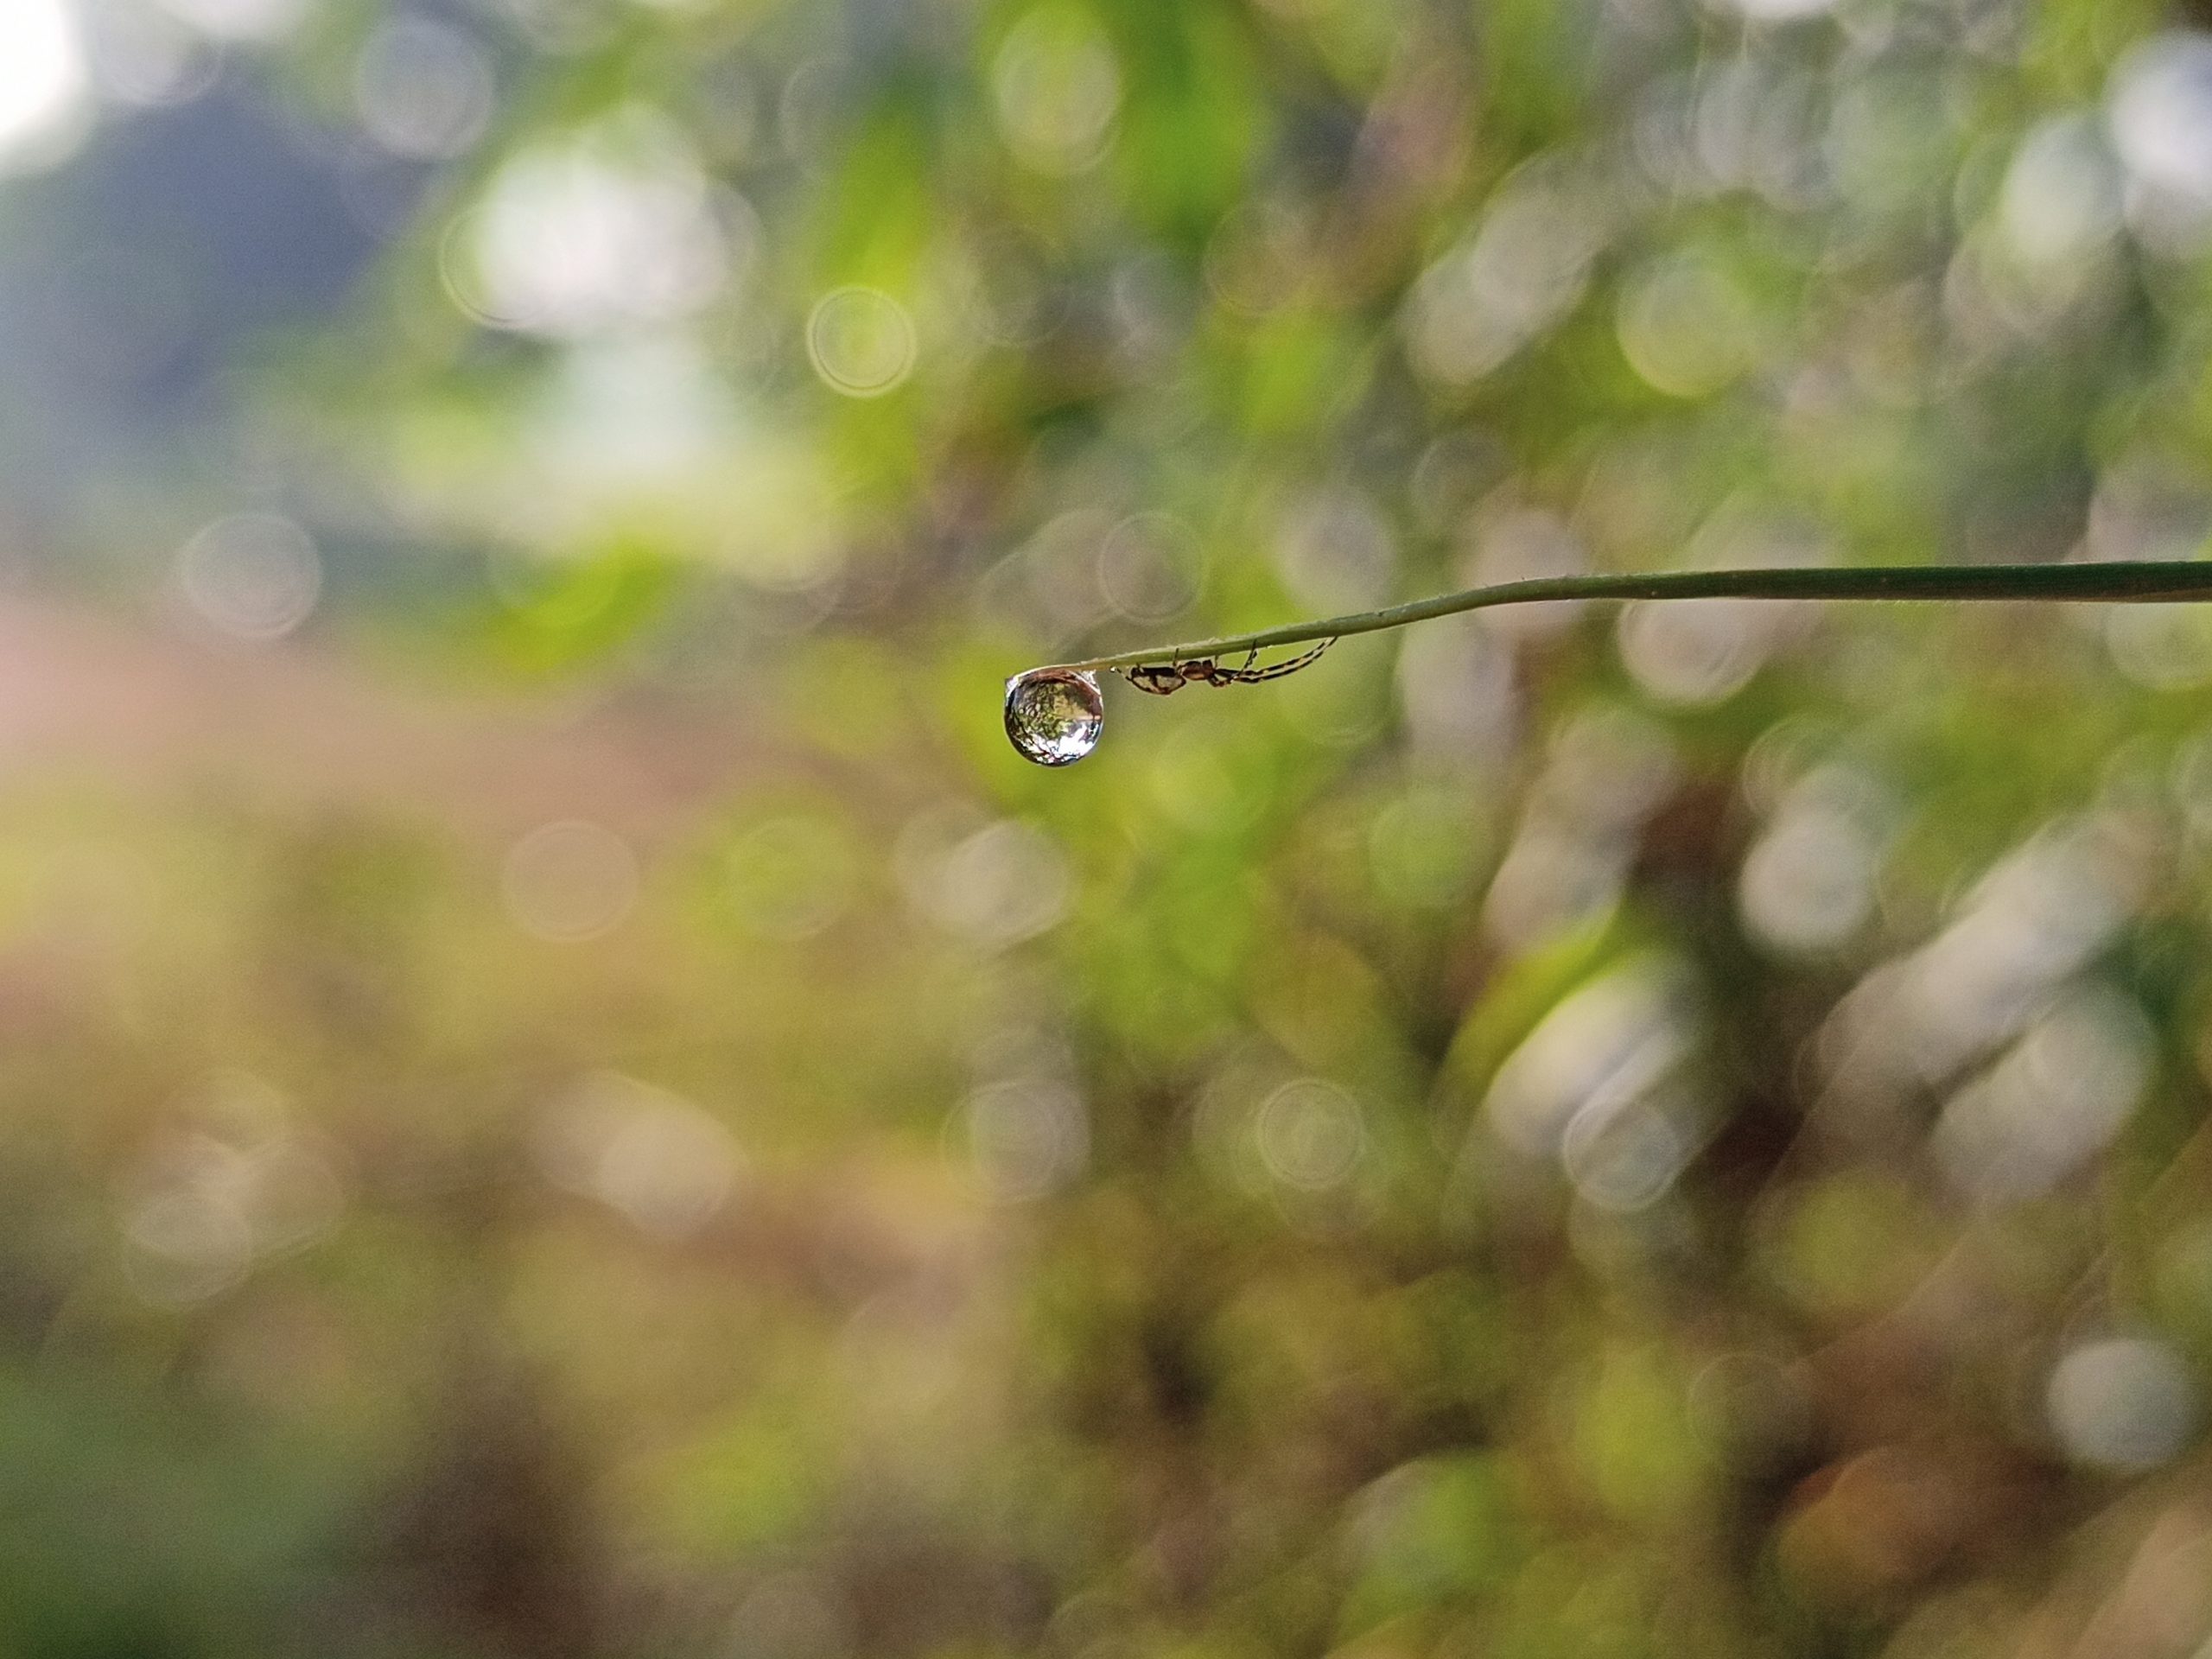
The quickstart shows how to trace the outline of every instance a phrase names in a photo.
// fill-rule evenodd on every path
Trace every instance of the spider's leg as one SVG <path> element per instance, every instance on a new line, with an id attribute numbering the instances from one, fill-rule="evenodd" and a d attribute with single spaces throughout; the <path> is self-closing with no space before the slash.
<path id="1" fill-rule="evenodd" d="M 1243 683 L 1256 683 L 1288 675 L 1309 665 L 1335 643 L 1334 639 L 1321 642 L 1299 656 L 1261 668 L 1247 667 L 1237 671 L 1236 677 Z"/>

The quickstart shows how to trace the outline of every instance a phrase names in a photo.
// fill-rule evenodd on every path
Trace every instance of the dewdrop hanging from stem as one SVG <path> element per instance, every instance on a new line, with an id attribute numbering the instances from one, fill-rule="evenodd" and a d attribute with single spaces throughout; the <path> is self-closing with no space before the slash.
<path id="1" fill-rule="evenodd" d="M 1048 766 L 1067 766 L 1084 757 L 1095 747 L 1103 724 L 1103 696 L 1091 664 L 1035 668 L 1007 681 L 1003 719 L 1010 741 L 1025 758 Z M 1169 695 L 1188 683 L 1221 685 L 1259 683 L 1297 671 L 1317 659 L 1334 640 L 1328 639 L 1297 657 L 1263 666 L 1256 665 L 1258 648 L 1248 652 L 1242 665 L 1224 668 L 1213 657 L 1194 657 L 1130 664 L 1107 664 L 1137 689 L 1155 695 Z"/>
<path id="2" fill-rule="evenodd" d="M 1010 740 L 1025 758 L 1051 766 L 1069 765 L 1092 752 L 1103 729 L 1104 702 L 1097 675 L 1117 671 L 1140 690 L 1164 696 L 1188 684 L 1241 685 L 1277 678 L 1306 667 L 1338 639 L 1491 607 L 1550 601 L 1656 601 L 1699 598 L 1835 601 L 2201 602 L 2212 600 L 2212 562 L 2116 562 L 2065 564 L 1745 569 L 1542 578 L 1487 586 L 1373 611 L 1216 639 L 1141 650 L 1027 671 L 1006 683 L 1005 723 Z M 1298 656 L 1262 664 L 1265 652 L 1298 645 L 1311 647 Z"/>

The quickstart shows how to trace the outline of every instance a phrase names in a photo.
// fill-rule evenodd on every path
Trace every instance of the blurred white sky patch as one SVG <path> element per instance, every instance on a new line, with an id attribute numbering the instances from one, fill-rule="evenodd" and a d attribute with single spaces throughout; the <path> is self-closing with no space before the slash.
<path id="1" fill-rule="evenodd" d="M 1529 1156 L 1565 1155 L 1571 1129 L 1586 1113 L 1592 1116 L 1575 1141 L 1587 1143 L 1604 1120 L 1672 1092 L 1677 1075 L 1694 1058 L 1698 1042 L 1694 988 L 1681 966 L 1669 957 L 1638 957 L 1580 988 L 1552 1009 L 1497 1071 L 1484 1103 L 1488 1122 L 1506 1143 Z"/>
<path id="2" fill-rule="evenodd" d="M 1339 482 L 1303 490 L 1282 512 L 1274 544 L 1274 563 L 1289 594 L 1303 607 L 1321 610 L 1351 610 L 1379 605 L 1389 597 L 1397 565 L 1397 550 L 1388 519 L 1367 493 Z"/>
<path id="3" fill-rule="evenodd" d="M 577 493 L 594 496 L 654 486 L 674 487 L 737 441 L 738 411 L 729 391 L 697 342 L 680 333 L 664 332 L 582 343 L 566 352 L 533 415 L 531 441 L 543 476 Z"/>
<path id="4" fill-rule="evenodd" d="M 213 39 L 249 43 L 272 43 L 289 35 L 302 22 L 308 8 L 308 0 L 159 0 L 162 9 L 192 28 Z"/>
<path id="5" fill-rule="evenodd" d="M 2136 1109 L 2152 1076 L 2156 1035 L 2136 1004 L 2112 987 L 2092 985 L 2072 993 L 2033 1027 L 2000 1061 L 1957 1091 L 1942 1109 L 1934 1133 L 1936 1159 L 1959 1189 L 1994 1203 L 2033 1198 L 2071 1173 L 2109 1142 Z"/>
<path id="6" fill-rule="evenodd" d="M 1497 764 L 1510 746 L 1520 723 L 1521 705 L 1511 646 L 1471 617 L 1440 619 L 1427 628 L 1405 630 L 1396 671 L 1404 724 L 1412 749 L 1427 764 L 1478 768 Z"/>
<path id="7" fill-rule="evenodd" d="M 543 578 L 604 538 L 642 522 L 656 525 L 667 550 L 737 576 L 754 589 L 782 596 L 831 594 L 846 566 L 849 511 L 829 466 L 803 436 L 772 423 L 722 373 L 696 335 L 678 327 L 594 334 L 547 356 L 531 394 L 514 399 L 513 442 L 498 467 L 449 467 L 441 457 L 424 460 L 407 484 L 418 522 L 447 526 L 450 533 L 484 535 L 513 556 L 505 588 L 516 603 L 535 606 L 547 596 Z M 572 601 L 590 603 L 588 586 L 567 589 Z"/>
<path id="8" fill-rule="evenodd" d="M 1526 950 L 1568 929 L 1588 923 L 1617 903 L 1624 888 L 1638 827 L 1675 788 L 1678 775 L 1675 756 L 1663 728 L 1624 709 L 1598 708 L 1575 716 L 1555 734 L 1546 767 L 1529 792 L 1520 826 L 1494 878 L 1484 905 L 1484 925 L 1491 938 L 1513 949 Z"/>
<path id="9" fill-rule="evenodd" d="M 1478 229 L 1430 266 L 1419 281 L 1400 320 L 1409 359 L 1422 377 L 1446 385 L 1468 385 L 1495 370 L 1563 320 L 1582 299 L 1591 266 L 1611 233 L 1613 209 L 1587 171 L 1569 159 L 1540 156 L 1518 170 L 1493 194 Z"/>
<path id="10" fill-rule="evenodd" d="M 91 76 L 103 99 L 124 105 L 150 108 L 183 105 L 207 92 L 217 82 L 224 60 L 223 44 L 164 10 L 105 4 L 82 15 Z"/>
<path id="11" fill-rule="evenodd" d="M 2068 1456 L 2079 1463 L 2126 1473 L 2152 1468 L 2177 1454 L 2201 1418 L 2195 1383 L 2182 1359 L 2164 1342 L 2144 1337 L 2118 1337 L 2079 1345 L 2057 1362 L 2046 1385 L 2046 1402 L 2054 1437 Z"/>
<path id="12" fill-rule="evenodd" d="M 746 1167 L 746 1159 L 734 1136 L 720 1121 L 690 1101 L 652 1084 L 613 1071 L 600 1071 L 584 1078 L 543 1109 L 532 1137 L 538 1167 L 553 1185 L 604 1204 L 649 1235 L 673 1243 L 697 1233 L 722 1211 Z"/>
<path id="13" fill-rule="evenodd" d="M 74 13 L 63 0 L 0 0 L 0 173 L 35 169 L 55 163 L 71 152 L 88 122 L 91 106 L 87 67 Z"/>
<path id="14" fill-rule="evenodd" d="M 898 879 L 909 904 L 949 934 L 988 951 L 1047 932 L 1064 918 L 1071 898 L 1071 880 L 1059 842 L 1035 824 L 1012 818 L 977 822 L 968 810 L 957 805 L 918 813 L 901 831 L 893 856 Z"/>
<path id="15" fill-rule="evenodd" d="M 1790 787 L 1745 857 L 1738 883 L 1738 909 L 1748 932 L 1770 949 L 1783 954 L 1816 954 L 1842 945 L 1857 933 L 1876 910 L 1880 860 L 1897 810 L 1877 780 L 1844 766 L 1825 766 Z"/>
<path id="16" fill-rule="evenodd" d="M 2016 1058 L 1958 1096 L 1942 1136 L 1957 1169 L 1984 1162 L 2005 1147 L 2017 1166 L 1989 1176 L 2015 1189 L 2048 1184 L 2101 1143 L 2133 1108 L 2145 1065 L 2129 1013 L 2105 1001 L 2062 1002 L 2068 986 L 2126 924 L 2141 896 L 2141 849 L 2118 820 L 2083 820 L 2049 825 L 1994 865 L 1967 894 L 1950 925 L 1918 950 L 1874 968 L 1835 1007 L 1819 1041 L 1832 1103 L 1864 1125 L 1881 1123 L 1883 1111 L 1923 1090 L 1955 1088 L 1964 1072 L 2021 1038 L 2056 1007 L 2073 1011 L 2016 1051 Z"/>
<path id="17" fill-rule="evenodd" d="M 1831 10 L 1834 0 L 1713 0 L 1712 10 L 1723 14 L 1734 14 L 1757 22 L 1783 23 L 1819 16 Z"/>
<path id="18" fill-rule="evenodd" d="M 2127 216 L 2137 234 L 2155 249 L 2177 253 L 2194 251 L 2212 232 L 2212 37 L 2197 32 L 2175 32 L 2155 36 L 2131 50 L 2115 67 L 2107 91 L 2107 116 L 2113 143 L 2127 175 Z"/>
<path id="19" fill-rule="evenodd" d="M 362 125 L 373 141 L 393 155 L 423 161 L 444 160 L 464 153 L 481 135 L 492 116 L 496 90 L 488 53 L 467 32 L 427 17 L 403 14 L 381 23 L 365 41 L 356 61 L 353 91 Z"/>
<path id="20" fill-rule="evenodd" d="M 712 302 L 753 256 L 756 226 L 748 213 L 719 215 L 705 174 L 681 132 L 655 111 L 631 107 L 568 137 L 525 149 L 501 166 L 481 208 L 453 227 L 442 263 L 448 292 L 462 310 L 491 327 L 573 339 L 690 317 Z"/>
<path id="21" fill-rule="evenodd" d="M 2029 130 L 2017 149 L 2005 175 L 1999 200 L 1999 220 L 2007 242 L 2017 255 L 2035 268 L 2077 264 L 2112 240 L 2122 226 L 2121 182 L 2116 162 L 2094 120 L 2075 112 L 2047 119 Z"/>

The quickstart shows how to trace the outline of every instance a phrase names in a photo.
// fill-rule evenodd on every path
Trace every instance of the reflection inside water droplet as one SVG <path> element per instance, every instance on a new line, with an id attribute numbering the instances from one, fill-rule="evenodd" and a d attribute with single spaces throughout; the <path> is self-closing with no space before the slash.
<path id="1" fill-rule="evenodd" d="M 1015 748 L 1028 760 L 1048 766 L 1068 766 L 1089 754 L 1097 743 L 1103 724 L 1104 701 L 1095 676 L 1072 669 L 1046 668 L 1029 671 L 1007 681 L 1004 713 L 1005 728 Z"/>

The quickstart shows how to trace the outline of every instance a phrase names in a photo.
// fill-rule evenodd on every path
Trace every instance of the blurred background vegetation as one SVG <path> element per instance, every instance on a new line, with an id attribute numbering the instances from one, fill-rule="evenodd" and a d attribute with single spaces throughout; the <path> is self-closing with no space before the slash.
<path id="1" fill-rule="evenodd" d="M 2188 608 L 1550 607 L 1354 640 L 1279 685 L 1115 700 L 1101 753 L 1070 773 L 1026 767 L 999 733 L 1000 682 L 1025 664 L 1544 572 L 1745 564 L 2194 556 L 2212 518 L 2212 13 L 2120 0 L 0 0 L 0 1656 L 1400 1656 L 2196 1655 L 2212 1633 L 2212 616 Z"/>

